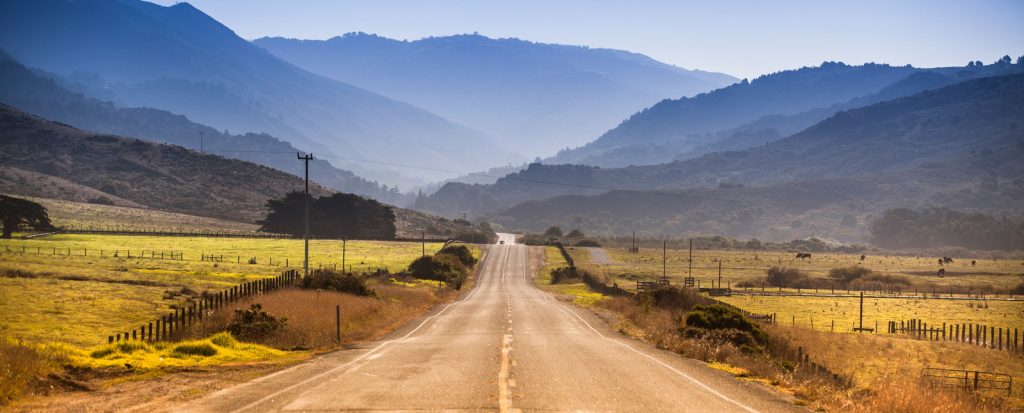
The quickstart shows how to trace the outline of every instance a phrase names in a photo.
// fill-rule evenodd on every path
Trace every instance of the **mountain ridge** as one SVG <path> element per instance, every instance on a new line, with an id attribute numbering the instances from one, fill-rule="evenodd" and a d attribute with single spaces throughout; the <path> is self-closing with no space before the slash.
<path id="1" fill-rule="evenodd" d="M 189 121 L 187 117 L 152 108 L 123 108 L 67 90 L 45 73 L 36 73 L 18 63 L 0 49 L 0 101 L 41 117 L 65 123 L 80 129 L 142 139 L 162 143 L 170 143 L 192 149 L 223 154 L 227 157 L 253 162 L 297 175 L 303 175 L 302 163 L 281 154 L 298 153 L 298 149 L 288 143 L 266 134 L 229 135 L 210 127 Z M 314 159 L 310 166 L 313 179 L 335 190 L 366 196 L 391 204 L 404 204 L 408 198 L 394 190 L 364 179 L 349 171 L 341 170 L 324 160 Z"/>
<path id="2" fill-rule="evenodd" d="M 526 148 L 538 155 L 580 143 L 613 126 L 612 122 L 664 97 L 686 96 L 732 83 L 736 78 L 710 72 L 691 71 L 662 63 L 641 54 L 619 50 L 539 43 L 515 38 L 493 39 L 476 34 L 431 37 L 410 41 L 403 41 L 362 33 L 351 33 L 324 40 L 303 40 L 274 37 L 257 38 L 253 43 L 306 70 L 409 102 L 457 122 Z"/>
<path id="3" fill-rule="evenodd" d="M 342 157 L 416 165 L 448 163 L 455 159 L 466 159 L 468 169 L 485 169 L 492 164 L 516 159 L 487 136 L 409 104 L 304 71 L 235 35 L 230 29 L 188 4 L 165 7 L 136 0 L 100 1 L 43 0 L 30 2 L 5 2 L 0 5 L 0 46 L 21 63 L 63 76 L 89 78 L 95 80 L 86 93 L 128 107 L 152 107 L 186 115 L 196 121 L 219 129 L 268 133 L 281 138 L 306 151 L 315 152 L 338 162 Z M 365 164 L 352 167 L 362 175 L 382 175 L 382 167 Z M 417 175 L 448 177 L 438 172 L 421 171 Z M 418 180 L 406 174 L 406 185 Z"/>
<path id="4" fill-rule="evenodd" d="M 730 185 L 767 186 L 800 180 L 852 176 L 870 173 L 911 169 L 921 164 L 954 157 L 971 150 L 1011 145 L 1023 133 L 1014 118 L 1024 118 L 1024 73 L 971 80 L 935 90 L 838 113 L 801 132 L 763 146 L 739 151 L 708 154 L 698 158 L 658 165 L 606 169 L 581 165 L 550 165 L 532 164 L 524 171 L 506 177 L 489 186 L 481 185 L 447 184 L 432 196 L 417 200 L 416 207 L 447 214 L 467 212 L 473 215 L 493 213 L 521 202 L 571 194 L 595 195 L 615 189 L 649 191 Z"/>

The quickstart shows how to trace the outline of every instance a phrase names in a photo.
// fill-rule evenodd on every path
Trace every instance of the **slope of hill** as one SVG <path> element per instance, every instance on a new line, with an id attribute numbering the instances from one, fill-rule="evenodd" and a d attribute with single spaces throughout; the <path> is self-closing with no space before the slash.
<path id="1" fill-rule="evenodd" d="M 688 98 L 664 100 L 633 115 L 592 142 L 578 148 L 559 153 L 547 163 L 582 163 L 606 166 L 624 166 L 633 163 L 638 165 L 662 163 L 671 160 L 676 153 L 713 141 L 715 133 L 735 128 L 768 115 L 792 115 L 816 108 L 825 107 L 876 92 L 918 70 L 910 66 L 898 67 L 875 64 L 851 66 L 840 63 L 826 62 L 818 67 L 808 67 L 765 75 L 749 82 L 745 80 L 730 86 Z M 628 147 L 669 143 L 673 143 L 674 152 L 649 151 L 649 157 L 620 160 L 606 153 L 630 154 Z"/>
<path id="2" fill-rule="evenodd" d="M 3 170 L 0 191 L 50 198 L 62 198 L 72 191 L 87 199 L 106 197 L 119 205 L 139 207 L 143 206 L 175 212 L 248 222 L 253 222 L 263 216 L 263 208 L 266 201 L 303 187 L 302 180 L 296 176 L 255 164 L 197 152 L 185 148 L 81 131 L 64 124 L 46 121 L 2 104 L 0 112 L 0 166 Z M 318 186 L 314 186 L 319 194 L 327 192 Z"/>
<path id="3" fill-rule="evenodd" d="M 400 41 L 363 33 L 351 33 L 323 41 L 276 38 L 256 39 L 254 43 L 287 61 L 312 72 L 414 104 L 457 122 L 510 142 L 529 154 L 543 154 L 582 144 L 615 125 L 617 121 L 661 99 L 694 95 L 734 83 L 737 79 L 723 74 L 687 70 L 661 63 L 643 55 L 616 50 L 536 43 L 515 39 L 493 39 L 474 34 L 427 38 L 415 41 Z"/>
<path id="4" fill-rule="evenodd" d="M 772 186 L 794 181 L 852 177 L 914 169 L 925 163 L 939 163 L 975 151 L 990 150 L 1016 145 L 1024 136 L 1024 75 L 1019 74 L 972 80 L 911 96 L 839 113 L 799 133 L 763 146 L 742 151 L 709 154 L 695 159 L 660 165 L 608 169 L 580 166 L 534 164 L 518 174 L 512 174 L 491 185 L 448 184 L 432 195 L 417 201 L 417 208 L 448 214 L 467 212 L 475 215 L 498 211 L 524 201 L 542 199 L 565 194 L 599 194 L 613 189 L 654 190 L 728 186 Z M 992 179 L 1016 181 L 1022 177 L 1000 175 Z"/>
<path id="5" fill-rule="evenodd" d="M 849 242 L 865 242 L 870 240 L 869 225 L 887 210 L 894 208 L 922 208 L 940 206 L 1020 219 L 1024 214 L 1024 143 L 987 150 L 906 170 L 862 176 L 807 180 L 760 187 L 716 188 L 658 191 L 613 191 L 598 195 L 566 195 L 538 201 L 527 201 L 487 218 L 510 228 L 539 231 L 551 225 L 568 225 L 580 217 L 587 234 L 622 235 L 635 231 L 643 236 L 719 235 L 777 241 L 817 237 Z"/>
<path id="6" fill-rule="evenodd" d="M 87 94 L 108 99 L 121 106 L 153 107 L 183 114 L 196 121 L 220 129 L 271 133 L 305 150 L 335 157 L 356 158 L 415 165 L 446 164 L 456 160 L 472 171 L 513 160 L 488 137 L 406 103 L 395 101 L 353 86 L 314 75 L 281 60 L 236 35 L 229 29 L 185 2 L 166 7 L 135 0 L 98 1 L 40 0 L 28 2 L 0 2 L 0 46 L 21 63 L 76 80 Z M 373 172 L 362 166 L 360 171 Z"/>
<path id="7" fill-rule="evenodd" d="M 119 108 L 108 102 L 101 101 L 67 90 L 45 74 L 35 73 L 14 61 L 0 51 L 0 101 L 41 117 L 66 123 L 80 129 L 172 144 L 260 164 L 297 175 L 303 175 L 303 164 L 290 154 L 299 151 L 290 144 L 265 134 L 230 135 L 210 127 L 190 122 L 187 117 L 152 108 Z M 316 159 L 310 164 L 310 176 L 316 181 L 334 190 L 358 194 L 389 203 L 402 205 L 408 202 L 408 196 L 357 176 L 351 172 L 335 168 L 328 161 Z"/>

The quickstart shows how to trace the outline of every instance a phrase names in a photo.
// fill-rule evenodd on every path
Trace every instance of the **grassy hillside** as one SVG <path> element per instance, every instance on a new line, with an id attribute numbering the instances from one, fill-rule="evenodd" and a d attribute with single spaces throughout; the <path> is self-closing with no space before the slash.
<path id="1" fill-rule="evenodd" d="M 66 123 L 80 129 L 172 144 L 256 163 L 297 175 L 303 174 L 302 162 L 282 155 L 300 151 L 289 143 L 266 134 L 233 135 L 211 127 L 194 123 L 184 116 L 152 108 L 120 108 L 109 102 L 101 101 L 67 89 L 51 76 L 28 69 L 0 51 L 0 101 L 41 117 Z M 406 197 L 397 191 L 364 179 L 349 171 L 341 170 L 322 159 L 315 159 L 310 165 L 311 174 L 317 182 L 336 190 L 365 196 L 389 203 L 404 203 Z"/>
<path id="2" fill-rule="evenodd" d="M 81 131 L 65 125 L 44 120 L 4 105 L 0 110 L 0 151 L 6 155 L 0 159 L 0 168 L 4 168 L 0 189 L 5 192 L 36 196 L 52 197 L 82 191 L 90 197 L 105 196 L 115 201 L 129 201 L 129 206 L 140 205 L 169 211 L 249 222 L 253 222 L 263 216 L 263 206 L 268 198 L 280 198 L 287 192 L 301 189 L 303 184 L 300 178 L 274 169 L 250 163 L 197 152 L 185 148 Z M 324 189 L 314 184 L 314 191 L 324 193 Z"/>

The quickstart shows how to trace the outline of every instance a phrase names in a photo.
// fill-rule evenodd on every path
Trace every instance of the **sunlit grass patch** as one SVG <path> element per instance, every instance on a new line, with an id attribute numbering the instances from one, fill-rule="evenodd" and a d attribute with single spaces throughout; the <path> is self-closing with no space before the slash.
<path id="1" fill-rule="evenodd" d="M 223 332 L 204 339 L 167 343 L 163 342 L 151 343 L 136 341 L 114 343 L 83 349 L 67 346 L 59 346 L 73 366 L 98 369 L 107 368 L 129 368 L 139 370 L 146 370 L 173 367 L 202 366 L 217 365 L 234 362 L 251 362 L 255 361 L 280 362 L 301 358 L 306 353 L 298 352 L 287 352 L 255 344 L 238 342 L 229 333 Z"/>

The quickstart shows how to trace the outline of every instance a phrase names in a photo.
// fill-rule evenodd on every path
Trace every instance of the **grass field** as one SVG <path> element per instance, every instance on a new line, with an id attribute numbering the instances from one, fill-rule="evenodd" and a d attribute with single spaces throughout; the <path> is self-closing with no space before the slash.
<path id="1" fill-rule="evenodd" d="M 55 227 L 67 226 L 105 228 L 109 227 L 126 226 L 134 230 L 180 230 L 184 231 L 197 230 L 250 232 L 258 229 L 259 225 L 149 209 L 76 202 L 46 198 L 22 197 L 44 205 Z"/>
<path id="2" fill-rule="evenodd" d="M 1013 389 L 1008 401 L 1009 412 L 1024 408 L 1024 388 L 1016 384 L 1024 370 L 1024 358 L 1017 354 L 980 348 L 947 342 L 923 341 L 884 335 L 860 334 L 832 334 L 801 328 L 778 327 L 770 329 L 772 333 L 784 337 L 796 346 L 802 347 L 812 359 L 827 366 L 830 370 L 853 377 L 858 388 L 879 390 L 892 386 L 894 382 L 916 383 L 925 367 L 973 370 L 1004 373 L 1014 376 Z"/>
<path id="3" fill-rule="evenodd" d="M 791 254 L 782 252 L 720 251 L 694 251 L 694 277 L 707 287 L 717 278 L 719 258 L 723 263 L 723 282 L 736 282 L 762 278 L 768 266 L 777 265 L 798 268 L 813 277 L 826 277 L 829 269 L 860 264 L 877 272 L 906 276 L 919 285 L 935 284 L 940 291 L 942 286 L 955 285 L 1008 289 L 1022 282 L 1024 267 L 1020 261 L 998 260 L 979 260 L 975 266 L 970 266 L 970 260 L 958 260 L 946 265 L 947 276 L 943 278 L 924 274 L 930 268 L 938 268 L 937 258 L 916 257 L 867 257 L 862 264 L 859 255 L 841 254 L 814 254 L 812 260 L 795 260 Z M 974 323 L 997 327 L 1024 328 L 1024 301 L 911 299 L 907 298 L 866 298 L 864 326 L 874 328 L 876 321 L 881 329 L 891 320 L 919 319 L 931 325 L 945 323 Z M 846 297 L 760 296 L 735 295 L 721 300 L 755 313 L 769 314 L 776 313 L 779 324 L 810 327 L 813 319 L 814 329 L 829 331 L 834 320 L 836 332 L 849 332 L 858 317 L 859 299 Z M 660 276 L 662 271 L 661 250 L 641 249 L 639 254 L 633 254 L 624 249 L 605 249 L 611 264 L 596 263 L 587 249 L 571 247 L 570 252 L 579 266 L 611 278 L 627 289 L 635 287 L 635 280 Z M 688 270 L 688 251 L 669 249 L 667 262 L 668 274 L 674 284 L 679 284 Z"/>
<path id="4" fill-rule="evenodd" d="M 56 341 L 79 345 L 97 344 L 115 329 L 153 319 L 184 299 L 179 294 L 184 288 L 195 292 L 218 290 L 248 281 L 277 275 L 285 269 L 285 260 L 294 268 L 301 268 L 303 249 L 302 240 L 153 237 L 84 235 L 57 235 L 29 240 L 4 240 L 0 245 L 0 334 L 39 342 Z M 417 243 L 354 241 L 347 243 L 346 262 L 358 271 L 386 267 L 393 272 L 401 270 L 421 254 L 421 245 Z M 323 265 L 341 265 L 341 241 L 310 241 L 311 268 Z M 137 257 L 143 251 L 180 251 L 184 260 L 154 259 Z M 200 261 L 202 255 L 224 255 L 224 262 Z M 437 251 L 442 245 L 438 243 L 427 243 L 427 254 Z M 257 264 L 247 264 L 247 258 L 257 258 Z M 127 250 L 134 250 L 132 258 L 127 257 Z M 120 250 L 114 258 L 112 250 Z"/>
<path id="5" fill-rule="evenodd" d="M 943 323 L 968 323 L 999 327 L 1024 329 L 1024 302 L 989 300 L 983 302 L 970 300 L 935 300 L 884 298 L 865 298 L 864 309 L 864 327 L 874 328 L 876 323 L 884 331 L 888 321 L 919 319 L 931 325 L 939 326 Z M 716 297 L 720 300 L 754 313 L 765 314 L 777 313 L 778 324 L 789 326 L 793 324 L 810 329 L 813 321 L 814 330 L 829 331 L 834 320 L 836 332 L 850 332 L 859 317 L 859 298 L 768 296 L 752 296 L 736 295 L 729 297 Z"/>
<path id="6" fill-rule="evenodd" d="M 947 287 L 970 287 L 977 291 L 987 289 L 1008 290 L 1024 282 L 1024 261 L 1012 260 L 976 259 L 976 265 L 971 266 L 971 259 L 957 259 L 952 263 L 939 267 L 936 257 L 868 256 L 861 262 L 859 254 L 815 253 L 810 260 L 797 260 L 792 253 L 777 251 L 732 251 L 694 250 L 692 276 L 705 287 L 718 277 L 719 260 L 721 262 L 723 283 L 735 284 L 742 281 L 756 282 L 764 278 L 766 269 L 772 266 L 796 268 L 813 277 L 826 278 L 830 269 L 860 265 L 880 274 L 905 276 L 925 291 L 935 288 L 940 291 Z M 627 288 L 635 284 L 635 280 L 662 276 L 662 249 L 642 248 L 636 255 L 623 248 L 605 248 L 611 263 L 594 263 L 585 249 L 570 247 L 570 252 L 577 261 L 577 265 L 611 278 Z M 675 283 L 679 283 L 688 274 L 690 265 L 687 250 L 669 249 L 667 253 L 667 275 Z M 945 268 L 947 274 L 941 278 L 935 275 L 939 268 Z"/>

